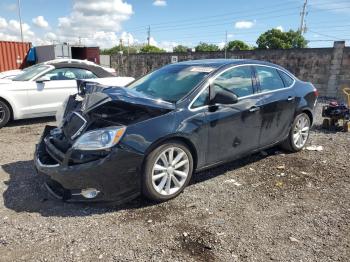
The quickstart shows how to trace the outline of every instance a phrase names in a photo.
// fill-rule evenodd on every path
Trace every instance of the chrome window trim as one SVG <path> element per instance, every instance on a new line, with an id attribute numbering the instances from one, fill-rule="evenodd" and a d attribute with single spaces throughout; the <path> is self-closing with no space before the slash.
<path id="1" fill-rule="evenodd" d="M 295 77 L 291 75 L 291 74 L 286 71 L 279 68 L 272 66 L 264 65 L 258 64 L 260 65 L 255 65 L 253 66 L 268 67 L 273 68 L 284 73 L 288 76 L 292 78 L 293 79 L 293 83 L 289 86 L 282 88 L 273 90 L 266 92 L 260 92 L 263 93 L 267 93 L 273 91 L 271 92 L 275 91 L 282 90 L 289 88 L 290 88 L 294 85 L 296 81 Z M 281 77 L 280 75 L 280 77 L 281 79 L 283 83 L 284 83 L 282 78 Z"/>
<path id="2" fill-rule="evenodd" d="M 271 93 L 292 88 L 296 82 L 296 81 L 295 77 L 288 72 L 284 70 L 274 66 L 258 64 L 243 64 L 239 65 L 235 65 L 226 69 L 221 72 L 210 78 L 207 82 L 211 82 L 213 81 L 222 74 L 229 70 L 233 69 L 237 67 L 248 66 L 255 66 L 268 67 L 273 68 L 282 72 L 286 74 L 293 79 L 293 83 L 290 86 L 265 92 L 261 92 L 252 94 L 246 96 L 238 97 L 238 101 L 251 97 L 257 96 L 258 95 L 262 95 Z M 189 105 L 188 108 L 190 111 L 195 112 L 200 110 L 204 108 L 208 108 L 209 106 L 210 105 L 206 105 L 195 108 L 192 108 L 193 103 L 196 101 L 199 96 L 203 93 L 205 89 L 209 87 L 209 83 L 206 83 L 204 86 L 193 99 Z M 281 77 L 280 77 L 282 81 L 283 81 Z"/>

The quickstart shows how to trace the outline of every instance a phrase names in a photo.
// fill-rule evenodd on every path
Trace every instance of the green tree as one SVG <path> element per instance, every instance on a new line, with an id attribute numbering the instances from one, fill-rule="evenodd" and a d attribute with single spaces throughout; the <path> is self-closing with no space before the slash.
<path id="1" fill-rule="evenodd" d="M 104 49 L 99 52 L 103 55 L 111 55 L 120 54 L 118 53 L 123 52 L 123 54 L 133 53 L 137 53 L 140 48 L 141 47 L 135 46 L 137 45 L 127 47 L 127 46 L 118 45 L 108 49 Z"/>
<path id="2" fill-rule="evenodd" d="M 126 52 L 126 48 L 124 46 L 118 45 L 116 46 L 115 46 L 109 49 L 105 49 L 101 50 L 101 54 L 106 55 L 112 55 L 117 54 L 121 52 L 125 53 Z"/>
<path id="3" fill-rule="evenodd" d="M 227 50 L 229 51 L 240 50 L 248 50 L 252 49 L 249 45 L 244 42 L 240 40 L 236 40 L 228 42 L 227 46 Z"/>
<path id="4" fill-rule="evenodd" d="M 213 44 L 203 43 L 205 42 L 201 42 L 195 47 L 195 51 L 197 52 L 201 52 L 216 51 L 220 51 L 220 49 L 217 45 Z"/>
<path id="5" fill-rule="evenodd" d="M 178 45 L 173 48 L 173 52 L 177 52 L 182 53 L 180 52 L 184 53 L 182 52 L 187 52 L 189 48 L 185 46 L 181 45 Z"/>
<path id="6" fill-rule="evenodd" d="M 165 51 L 165 50 L 152 45 L 147 45 L 143 46 L 140 50 L 141 53 L 164 53 Z"/>
<path id="7" fill-rule="evenodd" d="M 280 49 L 299 48 L 303 48 L 307 47 L 307 42 L 304 37 L 299 33 L 301 32 L 291 30 L 287 32 L 282 32 L 281 30 L 277 29 L 271 29 L 260 35 L 256 42 L 258 46 L 258 48 L 265 49 Z"/>

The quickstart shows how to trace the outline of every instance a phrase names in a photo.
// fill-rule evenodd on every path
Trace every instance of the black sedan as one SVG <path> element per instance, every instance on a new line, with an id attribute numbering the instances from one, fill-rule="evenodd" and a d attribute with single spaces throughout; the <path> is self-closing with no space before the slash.
<path id="1" fill-rule="evenodd" d="M 127 88 L 107 87 L 83 81 L 78 83 L 78 94 L 70 97 L 66 104 L 59 127 L 47 126 L 35 154 L 35 164 L 38 172 L 47 178 L 46 184 L 49 191 L 58 197 L 68 201 L 97 201 L 104 200 L 123 201 L 133 198 L 141 193 L 151 200 L 164 201 L 175 197 L 180 194 L 189 182 L 193 173 L 224 163 L 275 145 L 279 145 L 292 152 L 299 151 L 306 145 L 313 120 L 313 111 L 318 95 L 314 85 L 299 80 L 284 68 L 270 63 L 251 60 L 197 60 L 168 65 L 147 75 L 132 83 Z"/>

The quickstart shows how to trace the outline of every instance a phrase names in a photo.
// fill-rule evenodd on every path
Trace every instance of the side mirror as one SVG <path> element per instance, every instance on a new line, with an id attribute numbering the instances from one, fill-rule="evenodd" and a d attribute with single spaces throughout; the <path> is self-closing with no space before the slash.
<path id="1" fill-rule="evenodd" d="M 35 81 L 38 83 L 42 83 L 52 80 L 47 76 L 43 76 L 39 78 Z"/>
<path id="2" fill-rule="evenodd" d="M 234 104 L 238 102 L 238 96 L 228 91 L 222 90 L 215 90 L 213 96 L 213 97 L 210 102 L 210 104 L 214 105 L 217 104 Z"/>

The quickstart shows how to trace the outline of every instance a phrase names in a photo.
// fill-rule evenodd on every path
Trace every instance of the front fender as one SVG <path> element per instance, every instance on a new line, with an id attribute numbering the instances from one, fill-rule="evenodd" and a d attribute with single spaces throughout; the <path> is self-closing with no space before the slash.
<path id="1" fill-rule="evenodd" d="M 11 108 L 10 109 L 12 112 L 12 116 L 14 120 L 19 119 L 20 117 L 20 112 L 19 112 L 15 102 L 15 98 L 12 96 L 6 93 L 2 92 L 0 92 L 0 100 L 3 100 L 9 104 Z"/>

